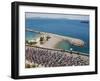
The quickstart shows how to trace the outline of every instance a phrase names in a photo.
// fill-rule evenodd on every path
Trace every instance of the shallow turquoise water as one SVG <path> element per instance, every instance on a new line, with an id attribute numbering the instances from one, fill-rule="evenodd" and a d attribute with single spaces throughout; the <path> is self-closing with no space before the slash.
<path id="1" fill-rule="evenodd" d="M 62 41 L 58 43 L 55 47 L 60 49 L 69 50 L 70 50 L 70 46 L 71 47 L 69 43 L 65 41 Z"/>

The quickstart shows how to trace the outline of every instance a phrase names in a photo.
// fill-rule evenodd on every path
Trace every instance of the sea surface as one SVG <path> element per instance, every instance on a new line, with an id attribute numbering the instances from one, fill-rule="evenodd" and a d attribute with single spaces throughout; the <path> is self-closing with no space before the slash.
<path id="1" fill-rule="evenodd" d="M 83 52 L 89 54 L 89 21 L 78 20 L 66 19 L 58 19 L 42 18 L 28 18 L 30 19 L 25 19 L 25 24 L 26 28 L 28 28 L 40 31 L 52 33 L 60 35 L 72 37 L 80 39 L 84 41 L 85 43 L 84 47 L 80 47 L 74 46 L 65 41 L 60 42 L 56 47 L 59 48 L 66 49 L 64 50 L 69 50 L 71 48 L 75 51 Z M 28 32 L 24 33 L 26 34 L 26 40 L 31 39 L 37 35 L 36 33 Z"/>

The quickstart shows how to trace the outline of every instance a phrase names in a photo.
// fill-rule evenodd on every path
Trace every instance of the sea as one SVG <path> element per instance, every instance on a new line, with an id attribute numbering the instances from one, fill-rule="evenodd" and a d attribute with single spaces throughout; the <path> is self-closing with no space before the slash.
<path id="1" fill-rule="evenodd" d="M 82 52 L 88 54 L 89 54 L 89 21 L 87 20 L 78 20 L 72 19 L 74 20 L 70 19 L 63 19 L 65 18 L 60 19 L 44 18 L 26 18 L 25 21 L 25 27 L 28 28 L 44 32 L 47 32 L 60 35 L 72 37 L 80 39 L 84 41 L 85 43 L 84 47 L 82 47 L 74 46 L 69 43 L 65 41 L 62 41 L 55 47 L 67 50 L 70 50 L 71 47 L 73 50 L 73 51 L 77 51 Z M 27 40 L 37 36 L 38 35 L 37 33 L 27 32 L 25 34 Z"/>

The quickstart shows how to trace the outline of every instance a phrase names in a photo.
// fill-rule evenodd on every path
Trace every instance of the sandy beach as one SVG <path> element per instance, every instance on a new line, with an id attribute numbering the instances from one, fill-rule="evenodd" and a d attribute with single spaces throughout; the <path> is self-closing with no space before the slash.
<path id="1" fill-rule="evenodd" d="M 51 38 L 43 44 L 41 45 L 42 44 L 38 45 L 41 47 L 48 48 L 55 48 L 55 45 L 61 41 L 64 40 L 59 37 L 52 34 L 49 34 L 49 35 Z"/>
<path id="2" fill-rule="evenodd" d="M 45 48 L 55 48 L 55 47 L 59 42 L 63 41 L 63 40 L 68 42 L 74 45 L 82 47 L 80 46 L 84 46 L 84 41 L 81 40 L 76 38 L 73 38 L 65 36 L 57 35 L 58 34 L 46 33 L 51 37 L 48 41 L 44 42 L 46 43 L 40 44 L 38 41 L 37 46 Z"/>

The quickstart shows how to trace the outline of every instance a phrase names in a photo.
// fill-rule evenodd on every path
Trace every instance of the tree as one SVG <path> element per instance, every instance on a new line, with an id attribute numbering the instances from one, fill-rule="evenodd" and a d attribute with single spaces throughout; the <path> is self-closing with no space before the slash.
<path id="1" fill-rule="evenodd" d="M 28 40 L 26 40 L 25 43 L 28 44 L 29 44 Z"/>
<path id="2" fill-rule="evenodd" d="M 44 37 L 40 37 L 40 44 L 43 44 L 44 40 Z"/>
<path id="3" fill-rule="evenodd" d="M 40 37 L 40 41 L 43 41 L 44 39 L 44 37 Z"/>
<path id="4" fill-rule="evenodd" d="M 52 38 L 49 36 L 47 36 L 46 39 L 48 42 L 48 39 Z"/>

